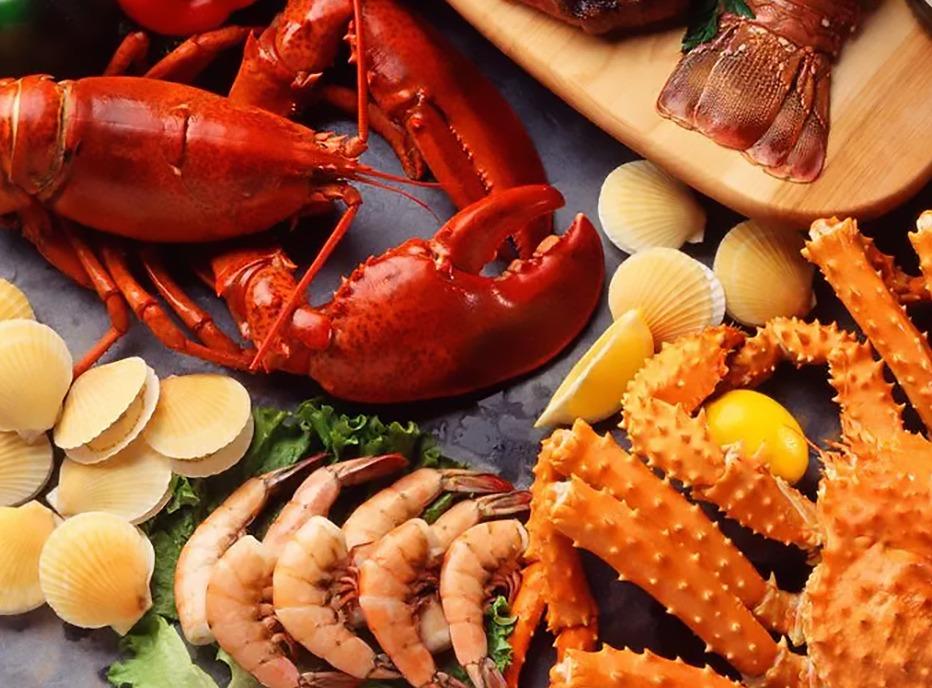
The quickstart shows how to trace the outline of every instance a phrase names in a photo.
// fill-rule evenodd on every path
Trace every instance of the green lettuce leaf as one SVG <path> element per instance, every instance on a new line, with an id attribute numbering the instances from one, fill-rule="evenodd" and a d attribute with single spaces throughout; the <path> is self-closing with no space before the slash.
<path id="1" fill-rule="evenodd" d="M 492 603 L 486 613 L 486 620 L 489 655 L 495 663 L 499 670 L 504 671 L 511 663 L 513 655 L 513 650 L 510 642 L 510 638 L 517 623 L 517 617 L 511 615 L 507 598 L 499 595 Z"/>
<path id="2" fill-rule="evenodd" d="M 376 455 L 395 452 L 402 453 L 417 467 L 434 467 L 448 464 L 433 438 L 424 432 L 414 422 L 403 424 L 396 421 L 386 424 L 377 416 L 364 414 L 352 415 L 345 414 L 317 399 L 313 399 L 303 403 L 292 412 L 273 408 L 259 408 L 255 410 L 256 431 L 252 445 L 243 463 L 244 475 L 248 477 L 291 465 L 309 454 L 324 451 L 330 453 L 335 461 L 367 455 Z"/>
<path id="3" fill-rule="evenodd" d="M 232 657 L 221 648 L 217 655 L 217 659 L 227 665 L 231 672 L 231 680 L 226 688 L 262 688 L 261 684 L 250 674 L 240 667 Z"/>
<path id="4" fill-rule="evenodd" d="M 111 665 L 107 673 L 108 681 L 117 688 L 166 688 L 217 688 L 217 685 L 209 675 L 193 663 L 187 649 L 177 631 L 161 616 L 150 612 L 120 641 L 120 650 L 130 656 Z"/>
<path id="5" fill-rule="evenodd" d="M 152 543 L 155 553 L 155 564 L 150 585 L 153 599 L 153 610 L 158 614 L 172 621 L 178 621 L 174 595 L 174 573 L 181 550 L 207 512 L 206 494 L 204 481 L 192 481 L 176 475 L 171 483 L 172 497 L 165 509 L 156 517 L 142 526 Z"/>

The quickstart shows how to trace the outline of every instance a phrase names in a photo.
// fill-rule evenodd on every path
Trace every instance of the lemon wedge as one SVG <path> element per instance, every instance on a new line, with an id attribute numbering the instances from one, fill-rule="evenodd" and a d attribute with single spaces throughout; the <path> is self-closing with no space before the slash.
<path id="1" fill-rule="evenodd" d="M 578 418 L 593 422 L 609 417 L 621 408 L 621 401 L 628 382 L 654 352 L 654 342 L 647 322 L 638 310 L 632 309 L 621 316 L 607 329 L 575 365 L 556 391 L 544 412 L 536 422 L 535 427 L 571 424 Z"/>
<path id="2" fill-rule="evenodd" d="M 808 468 L 808 446 L 802 428 L 789 411 L 775 400 L 759 392 L 741 389 L 728 392 L 706 405 L 707 423 L 712 440 L 723 447 L 740 443 L 747 456 L 756 455 L 766 462 L 773 474 L 793 484 L 801 479 Z"/>

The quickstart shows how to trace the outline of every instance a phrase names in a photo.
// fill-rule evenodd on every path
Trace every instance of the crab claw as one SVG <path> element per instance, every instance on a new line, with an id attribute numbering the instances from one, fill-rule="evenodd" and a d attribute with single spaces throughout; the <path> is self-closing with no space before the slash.
<path id="1" fill-rule="evenodd" d="M 604 258 L 598 233 L 587 218 L 579 214 L 563 237 L 548 236 L 528 259 L 513 262 L 498 277 L 480 274 L 503 240 L 517 228 L 563 205 L 562 195 L 546 184 L 509 189 L 476 202 L 456 215 L 429 240 L 415 238 L 359 266 L 336 292 L 330 303 L 315 311 L 329 323 L 329 342 L 306 358 L 310 375 L 335 397 L 374 403 L 408 401 L 450 396 L 485 388 L 530 371 L 548 362 L 578 335 L 588 321 L 600 298 L 604 277 Z"/>

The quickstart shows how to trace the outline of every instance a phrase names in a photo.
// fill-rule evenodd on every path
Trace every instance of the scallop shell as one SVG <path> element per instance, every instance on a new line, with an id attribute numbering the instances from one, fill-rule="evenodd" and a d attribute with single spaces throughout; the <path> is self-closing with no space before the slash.
<path id="1" fill-rule="evenodd" d="M 110 460 L 96 465 L 85 465 L 66 458 L 60 469 L 58 486 L 48 494 L 47 500 L 59 514 L 66 517 L 85 512 L 95 511 L 113 514 L 133 523 L 139 523 L 154 515 L 153 510 L 164 502 L 170 487 L 172 473 L 169 461 L 140 441 Z"/>
<path id="2" fill-rule="evenodd" d="M 92 368 L 76 379 L 66 399 L 61 417 L 54 431 L 55 444 L 62 449 L 73 449 L 98 437 L 118 421 L 138 398 L 146 383 L 149 368 L 143 358 L 133 357 Z"/>
<path id="3" fill-rule="evenodd" d="M 39 584 L 39 560 L 42 549 L 49 536 L 57 525 L 58 521 L 53 512 L 38 502 L 33 501 L 18 507 L 0 507 L 0 541 L 3 545 L 0 549 L 0 616 L 25 613 L 44 605 L 45 599 Z"/>
<path id="4" fill-rule="evenodd" d="M 10 282 L 0 277 L 0 321 L 18 319 L 34 320 L 35 316 L 32 308 L 25 294 Z"/>
<path id="5" fill-rule="evenodd" d="M 0 322 L 0 431 L 15 431 L 27 439 L 32 439 L 53 427 L 61 410 L 62 402 L 72 382 L 72 358 L 64 341 L 51 328 L 31 320 L 9 320 Z"/>
<path id="6" fill-rule="evenodd" d="M 679 337 L 721 323 L 724 316 L 725 305 L 724 290 L 712 271 L 700 262 L 677 250 L 669 248 L 651 248 L 630 257 L 621 264 L 612 278 L 609 289 L 609 306 L 615 320 L 630 309 L 639 309 L 647 322 L 656 343 L 673 340 Z"/>
<path id="7" fill-rule="evenodd" d="M 800 252 L 804 245 L 804 238 L 801 233 L 787 228 L 750 221 L 745 221 L 732 228 L 722 240 L 717 251 L 713 269 L 723 286 L 726 297 L 727 312 L 735 320 L 745 325 L 758 326 L 777 316 L 805 316 L 815 304 L 812 286 L 814 267 L 803 258 Z"/>
<path id="8" fill-rule="evenodd" d="M 216 475 L 229 469 L 235 465 L 245 456 L 249 449 L 254 435 L 255 426 L 253 417 L 250 415 L 246 425 L 234 441 L 217 452 L 204 458 L 192 460 L 171 460 L 171 467 L 173 472 L 184 477 L 195 478 L 201 478 Z"/>
<path id="9" fill-rule="evenodd" d="M 598 203 L 598 212 L 603 231 L 612 243 L 626 253 L 632 254 L 647 248 L 658 247 L 680 248 L 686 242 L 695 243 L 703 241 L 706 218 L 705 212 L 688 187 L 651 162 L 640 160 L 621 165 L 608 175 L 602 185 Z"/>
<path id="10" fill-rule="evenodd" d="M 57 528 L 48 539 L 39 559 L 40 586 L 48 603 L 59 617 L 68 623 L 83 628 L 96 628 L 110 626 L 121 635 L 126 634 L 152 605 L 149 583 L 154 568 L 154 551 L 150 542 L 137 528 L 118 516 L 99 512 L 89 512 L 72 517 Z"/>
<path id="11" fill-rule="evenodd" d="M 86 443 L 80 446 L 66 450 L 67 457 L 79 463 L 88 464 L 98 463 L 116 456 L 137 440 L 143 432 L 154 414 L 160 396 L 160 384 L 155 371 L 144 364 L 144 382 L 142 388 L 121 415 L 101 433 Z M 86 416 L 93 413 L 93 407 L 89 406 Z M 66 414 L 68 410 L 68 402 L 66 401 Z"/>
<path id="12" fill-rule="evenodd" d="M 53 453 L 52 448 L 46 436 L 40 436 L 32 443 L 28 443 L 15 433 L 0 433 L 0 505 L 7 506 L 18 504 L 27 501 L 40 492 L 50 477 L 53 467 Z"/>
<path id="13" fill-rule="evenodd" d="M 156 451 L 172 459 L 190 460 L 209 456 L 231 444 L 241 434 L 251 415 L 251 401 L 247 390 L 238 382 L 230 377 L 212 374 L 198 374 L 185 376 L 173 376 L 162 381 L 160 399 L 151 422 L 144 432 L 145 439 Z"/>

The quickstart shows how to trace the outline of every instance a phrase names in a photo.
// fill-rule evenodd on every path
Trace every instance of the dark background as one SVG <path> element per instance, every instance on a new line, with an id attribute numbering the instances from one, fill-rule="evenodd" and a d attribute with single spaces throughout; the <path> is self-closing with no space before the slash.
<path id="1" fill-rule="evenodd" d="M 557 215 L 560 228 L 579 210 L 595 218 L 599 186 L 609 170 L 637 156 L 573 111 L 496 50 L 443 3 L 421 2 L 418 9 L 492 79 L 524 120 L 540 150 L 552 182 L 565 194 L 569 205 Z M 579 341 L 544 369 L 509 385 L 456 400 L 378 409 L 386 418 L 417 418 L 437 434 L 449 455 L 482 467 L 490 467 L 526 486 L 542 434 L 532 423 L 570 367 L 611 321 L 604 305 Z M 0 0 L 0 76 L 43 72 L 62 78 L 98 73 L 121 35 L 131 28 L 109 0 Z M 87 632 L 64 625 L 46 608 L 21 617 L 0 619 L 0 686 L 88 688 L 105 684 L 102 671 L 116 655 L 116 636 L 109 630 Z M 16 232 L 0 231 L 0 276 L 13 280 L 30 296 L 39 318 L 63 334 L 76 357 L 89 347 L 106 326 L 106 314 L 94 295 L 78 288 L 48 266 Z M 662 655 L 722 667 L 682 625 L 637 588 L 615 581 L 611 571 L 589 556 L 586 561 L 601 605 L 602 639 L 618 647 L 650 648 Z M 438 225 L 431 215 L 400 197 L 363 187 L 364 207 L 350 234 L 311 291 L 312 304 L 324 302 L 340 278 L 366 257 L 379 253 L 413 235 L 429 236 Z M 819 442 L 836 435 L 837 423 L 830 390 L 820 369 L 788 371 L 763 389 L 793 409 L 811 440 Z M 800 553 L 761 540 L 726 522 L 723 527 L 765 573 L 775 571 L 784 587 L 800 589 L 808 572 Z M 904 237 L 922 208 L 932 206 L 932 186 L 927 186 L 919 196 L 886 217 L 863 223 L 884 249 L 896 252 L 907 266 L 916 267 Z M 112 352 L 111 357 L 142 355 L 163 375 L 211 369 L 209 365 L 165 351 L 138 325 Z M 282 375 L 243 378 L 259 403 L 291 404 L 319 392 L 311 380 Z M 718 240 L 740 218 L 716 203 L 703 199 L 709 214 L 706 242 L 685 249 L 710 265 Z M 296 232 L 281 238 L 297 258 L 313 255 L 331 220 L 303 221 Z M 551 641 L 543 632 L 536 643 L 522 685 L 542 688 L 552 661 Z M 818 279 L 816 317 L 852 324 L 831 293 Z M 400 171 L 389 149 L 376 139 L 366 161 L 382 170 Z M 230 77 L 238 58 L 234 53 L 208 72 L 204 83 L 220 88 Z M 443 219 L 453 210 L 441 192 L 416 190 Z M 314 127 L 353 131 L 352 123 L 333 121 L 327 113 L 314 111 L 308 117 Z M 279 4 L 264 1 L 240 17 L 244 23 L 262 22 Z M 197 297 L 230 326 L 221 305 L 201 288 Z M 625 255 L 606 242 L 608 275 Z M 814 459 L 803 487 L 813 495 L 818 473 Z M 176 251 L 178 273 L 186 274 L 189 251 Z M 924 306 L 913 310 L 921 326 L 931 323 Z M 220 679 L 224 674 L 202 652 L 207 667 Z M 877 175 L 896 161 L 883 159 L 877 163 Z"/>

